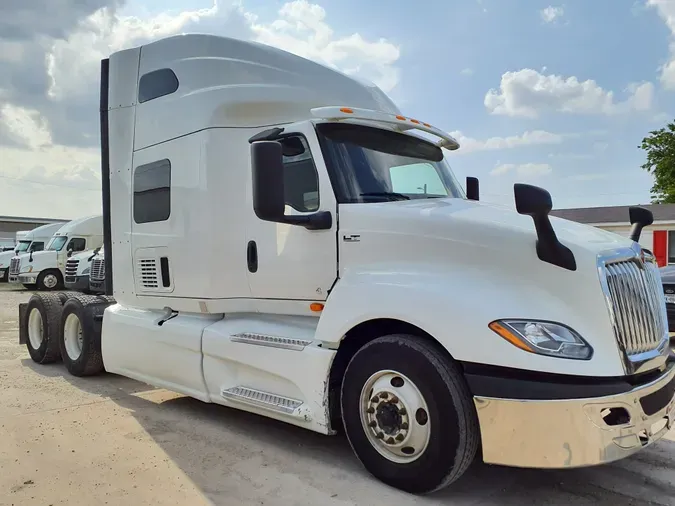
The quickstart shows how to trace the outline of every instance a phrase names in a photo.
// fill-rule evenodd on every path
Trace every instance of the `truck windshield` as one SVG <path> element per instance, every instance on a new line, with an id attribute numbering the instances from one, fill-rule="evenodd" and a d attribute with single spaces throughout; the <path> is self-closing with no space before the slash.
<path id="1" fill-rule="evenodd" d="M 387 130 L 358 125 L 341 123 L 326 123 L 317 125 L 322 148 L 339 203 L 355 203 L 447 197 L 464 198 L 463 192 L 444 159 L 442 149 L 423 139 Z"/>
<path id="2" fill-rule="evenodd" d="M 61 250 L 64 246 L 67 240 L 67 236 L 59 236 L 51 239 L 47 249 L 51 251 L 61 251 Z"/>
<path id="3" fill-rule="evenodd" d="M 28 249 L 31 243 L 31 241 L 20 240 L 17 245 L 16 250 L 19 253 L 26 252 Z"/>

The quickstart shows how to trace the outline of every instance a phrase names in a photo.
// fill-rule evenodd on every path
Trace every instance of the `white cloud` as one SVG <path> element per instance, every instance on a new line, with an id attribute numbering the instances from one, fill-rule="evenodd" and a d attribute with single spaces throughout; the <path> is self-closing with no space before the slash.
<path id="1" fill-rule="evenodd" d="M 649 82 L 631 84 L 624 91 L 627 96 L 623 101 L 616 101 L 613 91 L 605 90 L 593 80 L 580 81 L 576 76 L 565 78 L 554 74 L 546 75 L 532 69 L 524 69 L 517 71 L 509 71 L 502 75 L 499 89 L 492 89 L 487 92 L 484 101 L 485 107 L 493 114 L 537 118 L 541 112 L 553 111 L 574 114 L 600 114 L 609 115 L 626 113 L 636 111 L 646 111 L 651 108 L 654 94 L 654 85 Z"/>
<path id="2" fill-rule="evenodd" d="M 470 76 L 474 74 L 474 70 L 471 68 L 465 68 L 460 71 L 460 73 L 461 75 L 466 76 Z"/>
<path id="3" fill-rule="evenodd" d="M 534 177 L 546 175 L 552 172 L 552 168 L 551 165 L 544 163 L 527 163 L 523 164 L 499 164 L 489 173 L 492 175 L 503 175 L 509 173 L 514 173 L 522 177 Z"/>
<path id="4" fill-rule="evenodd" d="M 670 53 L 670 59 L 660 67 L 660 80 L 665 89 L 675 90 L 675 3 L 671 0 L 647 0 L 646 5 L 656 9 L 659 15 L 664 21 L 671 33 L 671 40 L 669 45 Z"/>
<path id="5" fill-rule="evenodd" d="M 115 51 L 179 33 L 190 32 L 211 33 L 269 44 L 373 82 L 388 93 L 398 84 L 400 48 L 384 38 L 370 38 L 356 32 L 342 36 L 336 35 L 323 8 L 306 0 L 293 0 L 282 5 L 275 20 L 265 23 L 238 1 L 211 1 L 202 8 L 196 7 L 176 13 L 164 13 L 154 16 L 123 16 L 117 11 L 123 0 L 36 0 L 32 2 L 15 2 L 4 8 L 0 22 L 0 179 L 0 214 L 55 215 L 70 217 L 92 208 L 100 209 L 100 195 L 95 190 L 99 186 L 98 123 L 98 76 L 100 60 Z M 59 3 L 59 16 L 50 19 L 43 4 L 51 2 Z M 61 200 L 55 207 L 49 198 L 33 198 L 55 193 L 74 196 Z M 26 191 L 32 192 L 30 200 L 25 198 Z"/>
<path id="6" fill-rule="evenodd" d="M 540 15 L 542 19 L 545 23 L 549 23 L 553 22 L 557 18 L 563 16 L 564 12 L 563 7 L 548 6 L 540 11 Z"/>
<path id="7" fill-rule="evenodd" d="M 492 137 L 485 139 L 477 139 L 466 136 L 460 131 L 454 131 L 449 133 L 460 143 L 460 154 L 478 151 L 487 151 L 509 149 L 527 146 L 559 144 L 563 142 L 565 136 L 542 130 L 535 130 L 533 131 L 527 131 L 520 135 L 509 136 L 505 137 Z"/>

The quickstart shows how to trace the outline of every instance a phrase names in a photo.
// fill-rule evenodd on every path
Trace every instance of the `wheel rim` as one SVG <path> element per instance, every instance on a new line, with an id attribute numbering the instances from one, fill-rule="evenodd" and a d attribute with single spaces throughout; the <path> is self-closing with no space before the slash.
<path id="1" fill-rule="evenodd" d="M 43 278 L 43 283 L 45 287 L 50 289 L 55 287 L 56 286 L 58 282 L 58 277 L 54 274 L 48 274 Z"/>
<path id="2" fill-rule="evenodd" d="M 425 451 L 429 443 L 431 431 L 428 406 L 419 389 L 411 380 L 401 373 L 391 370 L 375 372 L 365 383 L 360 396 L 360 416 L 364 431 L 370 443 L 382 456 L 395 463 L 409 463 L 418 459 Z"/>
<path id="3" fill-rule="evenodd" d="M 29 314 L 28 327 L 28 335 L 31 347 L 36 350 L 40 348 L 44 338 L 44 329 L 42 316 L 40 312 L 37 308 L 33 308 Z"/>
<path id="4" fill-rule="evenodd" d="M 71 313 L 67 317 L 64 324 L 63 336 L 66 352 L 69 358 L 74 361 L 78 359 L 82 353 L 83 341 L 82 327 L 79 319 L 76 315 Z"/>

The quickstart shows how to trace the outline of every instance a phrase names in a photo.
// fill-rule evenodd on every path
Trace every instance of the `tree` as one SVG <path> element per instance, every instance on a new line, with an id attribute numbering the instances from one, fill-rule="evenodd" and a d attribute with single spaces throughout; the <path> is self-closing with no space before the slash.
<path id="1" fill-rule="evenodd" d="M 675 122 L 671 122 L 664 128 L 650 132 L 648 136 L 643 139 L 639 147 L 647 152 L 647 161 L 641 167 L 654 176 L 655 182 L 651 189 L 652 199 L 652 203 L 658 204 L 669 203 L 675 203 Z"/>

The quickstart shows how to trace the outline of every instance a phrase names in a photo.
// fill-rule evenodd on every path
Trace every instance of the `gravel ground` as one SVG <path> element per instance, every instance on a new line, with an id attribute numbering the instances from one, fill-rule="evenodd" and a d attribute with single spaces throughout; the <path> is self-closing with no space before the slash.
<path id="1" fill-rule="evenodd" d="M 395 491 L 370 478 L 360 466 L 343 437 L 326 437 L 250 414 L 200 402 L 111 374 L 82 379 L 69 376 L 61 364 L 38 366 L 31 361 L 25 347 L 18 345 L 18 303 L 27 301 L 31 293 L 0 285 L 0 506 L 97 505 L 233 505 L 392 506 L 413 504 L 446 505 L 617 505 L 644 504 L 675 505 L 675 433 L 636 456 L 611 465 L 570 471 L 521 470 L 476 464 L 454 487 L 430 497 L 418 498 Z"/>

